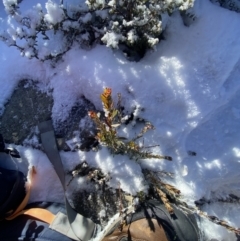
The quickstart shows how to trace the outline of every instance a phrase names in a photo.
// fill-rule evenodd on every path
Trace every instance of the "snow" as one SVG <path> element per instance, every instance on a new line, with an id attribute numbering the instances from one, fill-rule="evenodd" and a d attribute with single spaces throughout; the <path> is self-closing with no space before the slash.
<path id="1" fill-rule="evenodd" d="M 109 33 L 107 32 L 101 39 L 103 43 L 105 43 L 107 47 L 118 48 L 118 45 L 119 41 L 124 39 L 124 37 L 120 34 L 115 33 L 113 32 L 114 33 Z"/>
<path id="2" fill-rule="evenodd" d="M 52 118 L 54 122 L 67 119 L 69 111 L 79 97 L 83 95 L 92 102 L 99 111 L 102 107 L 99 97 L 104 87 L 112 88 L 115 101 L 117 93 L 121 93 L 124 107 L 130 113 L 134 110 L 135 115 L 150 121 L 156 129 L 147 133 L 144 139 L 145 146 L 160 144 L 151 151 L 172 157 L 174 161 L 170 162 L 155 159 L 142 161 L 138 163 L 123 156 L 112 156 L 105 147 L 97 152 L 60 152 L 66 170 L 70 170 L 85 159 L 90 165 L 101 168 L 104 173 L 111 174 L 110 186 L 117 189 L 120 183 L 122 189 L 126 192 L 134 195 L 139 191 L 147 191 L 141 167 L 157 170 L 163 170 L 174 172 L 175 178 L 170 182 L 180 189 L 184 200 L 188 203 L 194 205 L 194 201 L 204 197 L 207 200 L 220 198 L 225 200 L 230 193 L 240 197 L 240 101 L 240 83 L 239 79 L 240 69 L 240 14 L 219 7 L 206 0 L 196 2 L 196 20 L 190 27 L 185 27 L 178 13 L 173 14 L 168 23 L 166 38 L 157 45 L 156 51 L 149 51 L 145 57 L 139 62 L 129 62 L 119 51 L 110 49 L 99 45 L 88 51 L 74 47 L 64 55 L 64 61 L 60 63 L 54 68 L 47 64 L 34 59 L 23 58 L 15 48 L 7 46 L 0 41 L 1 78 L 0 99 L 0 115 L 4 110 L 4 105 L 10 97 L 19 80 L 26 78 L 34 79 L 40 82 L 39 88 L 43 91 L 53 90 L 54 105 L 52 111 Z M 28 165 L 35 166 L 37 171 L 32 190 L 30 202 L 39 201 L 56 201 L 63 200 L 63 194 L 60 183 L 45 154 L 29 147 L 16 146 L 25 161 L 19 165 L 26 174 Z M 236 227 L 240 227 L 240 204 L 218 203 L 204 205 L 205 211 L 229 222 Z M 207 221 L 202 221 L 201 226 L 207 240 L 215 239 L 220 240 L 237 240 L 234 236 L 221 227 L 215 225 Z M 53 24 L 60 18 L 62 9 L 57 8 L 53 2 L 47 1 L 48 13 L 44 16 Z M 132 136 L 137 132 L 134 122 L 121 131 L 125 137 Z M 0 8 L 0 31 L 6 30 L 7 16 Z M 72 188 L 89 188 L 83 180 L 79 179 Z M 23 5 L 25 9 L 32 7 L 32 1 L 24 0 Z M 119 40 L 119 36 L 109 36 L 112 45 Z M 188 151 L 196 152 L 196 156 L 189 156 Z M 104 216 L 104 209 L 100 215 Z M 44 0 L 40 2 L 44 6 Z M 70 144 L 75 141 L 69 140 Z M 27 54 L 31 55 L 30 50 Z"/>
<path id="3" fill-rule="evenodd" d="M 54 25 L 55 24 L 63 20 L 63 18 L 64 14 L 63 9 L 62 10 L 59 6 L 59 4 L 55 3 L 50 0 L 46 3 L 47 14 L 45 15 L 45 19 L 50 23 Z"/>

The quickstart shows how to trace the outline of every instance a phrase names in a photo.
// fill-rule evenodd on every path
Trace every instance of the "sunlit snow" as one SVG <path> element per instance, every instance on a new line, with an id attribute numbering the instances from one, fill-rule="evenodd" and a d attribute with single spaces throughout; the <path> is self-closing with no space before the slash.
<path id="1" fill-rule="evenodd" d="M 155 130 L 148 132 L 144 140 L 145 146 L 160 145 L 151 149 L 156 153 L 172 156 L 173 161 L 169 162 L 155 159 L 151 160 L 143 160 L 139 163 L 122 156 L 111 156 L 105 147 L 98 152 L 62 152 L 61 155 L 65 168 L 69 170 L 85 159 L 90 165 L 98 167 L 105 173 L 111 173 L 112 178 L 108 184 L 115 189 L 121 184 L 121 188 L 126 192 L 134 195 L 139 191 L 147 191 L 141 167 L 157 170 L 166 170 L 174 173 L 175 177 L 171 182 L 181 190 L 184 200 L 188 203 L 193 205 L 194 201 L 204 197 L 205 199 L 224 198 L 230 194 L 240 197 L 240 48 L 240 14 L 217 6 L 206 0 L 198 0 L 195 8 L 197 19 L 188 27 L 184 26 L 179 13 L 175 13 L 169 20 L 166 34 L 166 40 L 162 40 L 157 46 L 156 51 L 149 51 L 140 62 L 129 62 L 120 51 L 98 45 L 89 51 L 77 48 L 73 48 L 65 54 L 64 60 L 54 68 L 35 59 L 30 60 L 24 57 L 13 47 L 9 47 L 0 41 L 1 80 L 0 97 L 0 115 L 4 110 L 4 105 L 12 95 L 14 89 L 20 80 L 27 78 L 39 81 L 39 88 L 43 91 L 53 90 L 54 105 L 52 111 L 52 121 L 65 120 L 71 108 L 79 97 L 83 95 L 93 103 L 98 110 L 102 108 L 99 96 L 105 86 L 113 89 L 113 96 L 116 101 L 117 93 L 121 93 L 123 104 L 129 113 L 134 111 L 135 115 L 151 122 L 154 126 Z M 25 161 L 20 166 L 26 174 L 28 163 L 37 167 L 37 175 L 30 198 L 30 202 L 43 200 L 52 201 L 59 201 L 63 195 L 60 183 L 47 158 L 43 152 L 22 146 L 16 146 Z M 205 211 L 229 222 L 236 227 L 240 227 L 240 204 L 214 203 L 205 206 Z M 223 228 L 206 221 L 200 225 L 206 236 L 206 240 L 236 240 L 235 236 Z M 7 27 L 7 16 L 0 5 L 0 30 L 4 31 Z M 121 131 L 127 137 L 135 134 L 133 123 Z M 39 1 L 23 0 L 23 9 L 30 8 Z M 56 19 L 61 17 L 53 5 L 49 5 L 48 14 L 54 11 Z M 87 188 L 80 179 L 75 188 Z M 188 155 L 189 151 L 196 152 L 195 156 Z M 56 21 L 48 16 L 50 22 Z M 44 0 L 40 3 L 45 6 Z"/>

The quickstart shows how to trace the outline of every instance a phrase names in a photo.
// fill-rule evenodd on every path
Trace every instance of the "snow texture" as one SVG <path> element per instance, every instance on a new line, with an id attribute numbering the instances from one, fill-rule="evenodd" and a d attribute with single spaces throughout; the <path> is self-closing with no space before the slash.
<path id="1" fill-rule="evenodd" d="M 170 182 L 180 189 L 186 202 L 192 204 L 200 198 L 211 199 L 226 199 L 230 193 L 240 197 L 240 101 L 240 83 L 239 79 L 240 71 L 240 14 L 217 6 L 206 0 L 195 2 L 197 19 L 190 27 L 184 27 L 179 13 L 174 13 L 169 21 L 166 34 L 166 39 L 158 44 L 155 52 L 149 51 L 145 57 L 138 63 L 130 62 L 118 51 L 113 51 L 103 46 L 97 46 L 90 51 L 74 48 L 69 51 L 64 57 L 64 61 L 58 64 L 54 69 L 46 63 L 21 57 L 16 49 L 0 43 L 1 74 L 0 103 L 0 115 L 4 110 L 4 105 L 10 97 L 19 80 L 26 78 L 37 80 L 42 84 L 38 86 L 43 92 L 53 88 L 54 105 L 52 111 L 52 117 L 54 121 L 67 119 L 69 111 L 79 97 L 83 95 L 95 104 L 98 109 L 102 108 L 99 97 L 104 87 L 112 87 L 114 99 L 118 92 L 122 94 L 123 104 L 129 113 L 134 112 L 135 116 L 148 120 L 155 126 L 155 130 L 147 133 L 144 142 L 146 146 L 160 144 L 151 151 L 157 153 L 172 156 L 174 161 L 170 162 L 159 160 L 145 160 L 137 163 L 123 156 L 113 156 L 104 148 L 98 152 L 90 152 L 60 153 L 65 167 L 68 171 L 81 161 L 86 160 L 92 166 L 100 167 L 104 173 L 112 175 L 110 186 L 116 188 L 120 185 L 123 190 L 134 195 L 139 191 L 146 191 L 147 187 L 144 183 L 141 167 L 157 170 L 164 170 L 174 172 L 176 177 Z M 50 201 L 59 201 L 63 195 L 60 184 L 47 158 L 43 152 L 26 147 L 17 146 L 26 163 L 21 166 L 27 172 L 27 164 L 36 166 L 37 172 L 32 191 L 30 202 L 43 200 Z M 239 204 L 211 203 L 205 206 L 205 211 L 224 219 L 236 227 L 240 226 L 240 213 Z M 221 227 L 215 225 L 207 221 L 202 221 L 201 226 L 205 236 L 205 240 L 237 240 L 234 236 Z M 57 8 L 54 2 L 46 2 L 48 13 L 44 16 L 53 24 L 62 17 L 61 9 Z M 0 9 L 0 21 L 1 31 L 6 29 L 7 15 Z M 135 134 L 135 125 L 130 125 L 121 131 L 127 137 Z M 32 1 L 24 0 L 22 5 L 25 9 L 32 7 Z M 88 188 L 79 180 L 75 185 L 75 189 Z M 119 36 L 111 36 L 113 45 L 118 40 Z M 189 151 L 197 153 L 189 156 Z M 133 33 L 129 38 L 135 38 Z"/>

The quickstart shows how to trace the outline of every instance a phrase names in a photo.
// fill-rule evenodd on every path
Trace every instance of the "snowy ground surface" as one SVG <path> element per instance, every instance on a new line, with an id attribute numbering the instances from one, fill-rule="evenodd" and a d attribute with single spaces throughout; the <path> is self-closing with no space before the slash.
<path id="1" fill-rule="evenodd" d="M 139 62 L 129 62 L 121 53 L 102 46 L 97 46 L 89 51 L 73 48 L 64 56 L 64 61 L 58 64 L 54 69 L 49 66 L 34 59 L 30 60 L 23 58 L 15 48 L 6 46 L 0 41 L 0 70 L 1 74 L 0 101 L 0 112 L 4 113 L 4 106 L 20 80 L 25 79 L 31 79 L 39 82 L 39 89 L 44 92 L 48 92 L 51 88 L 54 101 L 52 112 L 52 120 L 57 121 L 67 119 L 70 109 L 82 94 L 98 108 L 102 108 L 99 97 L 104 87 L 111 87 L 115 98 L 118 92 L 122 93 L 123 104 L 129 113 L 134 112 L 135 116 L 148 120 L 155 126 L 155 130 L 148 132 L 144 139 L 145 146 L 160 144 L 152 149 L 155 153 L 172 156 L 173 161 L 169 162 L 155 159 L 142 161 L 137 163 L 123 156 L 111 156 L 108 151 L 104 148 L 98 152 L 60 152 L 65 167 L 69 170 L 85 159 L 90 165 L 101 168 L 104 173 L 111 173 L 112 178 L 109 183 L 111 187 L 118 188 L 120 183 L 122 190 L 133 195 L 140 191 L 146 191 L 147 187 L 141 171 L 141 167 L 157 170 L 164 170 L 175 173 L 175 178 L 170 182 L 181 190 L 184 200 L 188 203 L 194 205 L 194 201 L 201 199 L 212 200 L 209 204 L 203 206 L 204 211 L 227 221 L 235 227 L 240 227 L 240 202 L 231 203 L 218 201 L 227 201 L 230 195 L 240 196 L 240 50 L 240 14 L 217 6 L 206 0 L 196 2 L 195 10 L 197 18 L 191 26 L 185 27 L 182 22 L 180 15 L 176 12 L 170 19 L 166 33 L 166 40 L 160 42 L 155 52 L 150 52 Z M 30 202 L 43 200 L 52 201 L 60 201 L 63 195 L 60 184 L 47 158 L 43 152 L 29 147 L 17 146 L 24 160 L 37 168 L 37 175 L 34 181 Z M 207 240 L 237 240 L 234 236 L 222 228 L 206 221 L 201 224 Z M 122 135 L 129 137 L 137 133 L 138 127 L 133 123 L 122 129 Z M 1 4 L 0 13 L 1 30 L 7 29 L 7 17 Z M 80 178 L 75 184 L 75 189 L 88 188 Z M 22 1 L 23 9 L 30 8 L 35 1 Z M 83 119 L 78 121 L 80 126 L 87 120 Z M 20 167 L 27 172 L 27 164 Z M 189 156 L 189 151 L 197 154 Z"/>

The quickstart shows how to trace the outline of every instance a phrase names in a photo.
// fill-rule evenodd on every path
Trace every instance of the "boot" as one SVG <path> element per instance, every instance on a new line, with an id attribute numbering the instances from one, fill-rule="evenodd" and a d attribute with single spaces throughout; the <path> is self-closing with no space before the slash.
<path id="1" fill-rule="evenodd" d="M 109 234 L 102 239 L 102 241 L 167 241 L 171 240 L 178 241 L 197 241 L 201 240 L 199 230 L 197 224 L 196 218 L 194 214 L 187 214 L 185 213 L 174 205 L 173 204 L 174 214 L 169 214 L 162 202 L 155 200 L 149 200 L 139 206 L 135 213 L 130 214 L 125 217 L 125 224 L 121 229 L 117 228 Z"/>
<path id="2" fill-rule="evenodd" d="M 161 224 L 155 219 L 150 219 L 144 218 L 133 222 L 127 225 L 124 225 L 121 230 L 118 228 L 114 230 L 114 232 L 104 238 L 102 241 L 168 241 L 167 237 L 163 228 Z"/>

